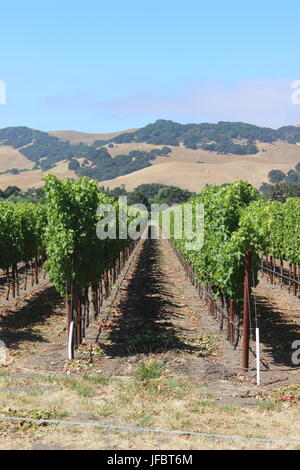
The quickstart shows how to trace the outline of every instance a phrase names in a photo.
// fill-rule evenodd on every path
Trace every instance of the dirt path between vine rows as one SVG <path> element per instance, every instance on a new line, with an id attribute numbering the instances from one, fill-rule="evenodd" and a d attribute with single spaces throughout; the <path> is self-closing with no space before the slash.
<path id="1" fill-rule="evenodd" d="M 240 344 L 236 352 L 225 339 L 226 332 L 219 329 L 219 324 L 208 312 L 206 302 L 200 300 L 167 240 L 148 240 L 142 241 L 118 280 L 111 295 L 102 310 L 99 321 L 92 320 L 86 339 L 86 343 L 95 343 L 96 339 L 100 342 L 106 359 L 94 357 L 94 361 L 100 360 L 106 373 L 123 374 L 127 363 L 136 362 L 150 354 L 158 355 L 168 359 L 169 366 L 199 380 L 212 382 L 217 379 L 234 380 L 239 377 L 240 381 L 254 382 L 255 357 L 250 352 L 250 372 L 246 374 L 242 368 Z M 60 370 L 66 363 L 65 341 L 66 337 L 65 309 L 63 300 L 47 280 L 41 277 L 39 286 L 29 286 L 25 296 L 7 301 L 2 296 L 1 307 L 1 338 L 7 345 L 12 356 L 23 355 L 24 351 L 33 348 L 33 354 L 22 359 L 22 367 L 52 371 Z M 258 287 L 254 289 L 262 342 L 262 355 L 269 368 L 262 367 L 262 383 L 266 384 L 279 381 L 288 382 L 298 379 L 299 368 L 293 368 L 291 363 L 292 343 L 300 338 L 300 301 L 278 286 L 271 286 L 262 278 Z M 53 330 L 57 336 L 53 342 Z M 85 356 L 77 354 L 77 360 Z M 250 344 L 255 350 L 255 343 Z"/>

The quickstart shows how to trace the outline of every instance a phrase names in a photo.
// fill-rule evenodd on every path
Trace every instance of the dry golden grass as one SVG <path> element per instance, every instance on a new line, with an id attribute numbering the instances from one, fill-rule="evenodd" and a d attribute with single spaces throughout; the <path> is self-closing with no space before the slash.
<path id="1" fill-rule="evenodd" d="M 59 178 L 61 179 L 68 178 L 76 178 L 75 172 L 71 170 L 68 169 L 68 161 L 64 160 L 57 163 L 57 165 L 52 169 L 46 172 L 43 172 L 43 175 L 50 173 L 55 175 Z"/>
<path id="2" fill-rule="evenodd" d="M 19 169 L 31 169 L 35 164 L 29 160 L 17 150 L 12 147 L 8 146 L 0 146 L 0 172 L 15 168 Z"/>
<path id="3" fill-rule="evenodd" d="M 22 173 L 18 175 L 14 175 L 10 174 L 0 175 L 0 189 L 5 189 L 7 186 L 14 185 L 18 186 L 21 190 L 26 190 L 33 187 L 37 188 L 43 186 L 42 173 L 40 170 L 30 170 L 30 171 Z"/>
<path id="4" fill-rule="evenodd" d="M 69 130 L 63 131 L 57 130 L 59 131 L 48 131 L 48 134 L 57 137 L 62 140 L 67 140 L 73 144 L 77 144 L 81 142 L 89 145 L 90 144 L 97 140 L 107 140 L 117 136 L 126 132 L 133 132 L 138 129 L 131 129 L 127 130 L 109 133 L 87 133 Z"/>
<path id="5" fill-rule="evenodd" d="M 240 156 L 234 155 L 218 155 L 213 152 L 187 149 L 182 146 L 172 147 L 172 153 L 165 157 L 159 157 L 152 162 L 152 166 L 127 175 L 121 176 L 112 180 L 102 181 L 101 185 L 111 188 L 125 184 L 128 191 L 132 190 L 140 184 L 147 183 L 159 183 L 177 186 L 198 192 L 207 184 L 219 184 L 232 182 L 241 179 L 247 180 L 257 188 L 264 182 L 268 181 L 267 175 L 271 169 L 278 169 L 286 172 L 293 168 L 300 160 L 300 145 L 292 145 L 282 142 L 278 142 L 274 144 L 258 144 L 260 151 L 257 155 Z M 40 170 L 32 170 L 16 175 L 8 174 L 0 176 L 0 189 L 5 188 L 9 185 L 16 185 L 25 190 L 32 187 L 39 187 L 43 185 L 43 177 L 45 173 Z M 32 168 L 32 162 L 29 161 L 17 151 L 9 147 L 0 147 L 0 171 L 12 168 Z M 163 146 L 154 146 L 144 143 L 132 143 L 128 144 L 118 144 L 108 150 L 113 157 L 119 154 L 127 154 L 133 150 L 149 151 L 154 148 L 159 148 Z M 67 168 L 67 161 L 57 163 L 56 167 L 50 170 L 50 173 L 56 174 L 59 178 L 76 177 L 74 173 Z M 58 131 L 67 138 L 68 132 L 75 143 L 76 137 L 80 140 L 81 135 L 85 136 L 92 141 L 97 137 L 107 138 L 109 134 L 93 134 L 75 133 L 71 131 Z"/>
<path id="6" fill-rule="evenodd" d="M 34 383 L 25 386 L 4 376 L 0 380 L 0 411 L 6 415 L 40 417 L 73 421 L 94 420 L 100 424 L 110 424 L 171 430 L 190 431 L 203 433 L 300 441 L 300 409 L 295 405 L 285 405 L 275 402 L 260 402 L 253 408 L 244 408 L 221 404 L 208 393 L 205 387 L 179 376 L 174 377 L 165 370 L 161 377 L 140 381 L 134 373 L 129 377 L 106 380 L 97 380 L 97 376 L 87 377 L 61 375 L 44 377 L 37 376 Z M 295 448 L 295 445 L 273 444 L 248 441 L 214 439 L 163 434 L 141 433 L 116 430 L 101 430 L 68 425 L 43 427 L 34 425 L 25 427 L 0 422 L 1 431 L 0 448 L 30 448 L 38 443 L 66 448 L 89 449 L 109 448 L 128 449 L 208 449 L 212 448 L 229 449 L 242 449 Z"/>
<path id="7" fill-rule="evenodd" d="M 173 185 L 198 192 L 207 184 L 219 184 L 232 182 L 241 179 L 247 180 L 256 187 L 269 180 L 267 176 L 271 169 L 279 169 L 286 172 L 293 168 L 300 160 L 300 146 L 278 142 L 274 144 L 258 144 L 260 151 L 257 155 L 246 156 L 226 155 L 218 155 L 213 152 L 208 152 L 201 150 L 193 150 L 180 147 L 171 147 L 173 152 L 166 157 L 159 157 L 154 161 L 152 166 L 124 176 L 102 182 L 104 186 L 111 188 L 124 184 L 128 190 L 132 190 L 140 184 L 149 183 L 159 183 Z M 135 144 L 122 144 L 122 153 L 126 153 L 126 146 Z M 128 151 L 133 150 L 129 146 Z M 200 161 L 205 163 L 196 163 Z"/>
<path id="8" fill-rule="evenodd" d="M 112 148 L 108 148 L 108 144 L 104 146 L 108 149 L 108 151 L 113 158 L 117 155 L 122 154 L 129 154 L 130 151 L 137 150 L 144 151 L 148 152 L 155 148 L 161 149 L 164 146 L 153 145 L 145 143 L 128 143 L 126 144 L 112 144 L 115 146 Z"/>
<path id="9" fill-rule="evenodd" d="M 41 170 L 32 170 L 21 173 L 17 175 L 8 174 L 0 175 L 0 189 L 4 189 L 10 185 L 15 185 L 24 190 L 31 188 L 38 188 L 44 185 L 43 178 L 45 175 L 49 173 L 57 175 L 57 177 L 61 179 L 70 178 L 77 178 L 74 172 L 68 169 L 68 161 L 61 161 L 52 169 L 43 173 Z"/>

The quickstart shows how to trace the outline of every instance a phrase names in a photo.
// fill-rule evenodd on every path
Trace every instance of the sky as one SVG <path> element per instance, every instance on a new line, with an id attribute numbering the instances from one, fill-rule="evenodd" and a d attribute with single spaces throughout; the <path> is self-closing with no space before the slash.
<path id="1" fill-rule="evenodd" d="M 281 2 L 266 0 L 246 2 L 231 0 L 204 1 L 200 0 L 128 0 L 84 1 L 72 0 L 16 1 L 2 2 L 0 10 L 0 101 L 0 119 L 0 128 L 22 125 L 43 130 L 71 129 L 88 132 L 109 132 L 139 127 L 159 119 L 171 119 L 181 123 L 196 122 L 241 121 L 272 127 L 300 123 L 300 104 L 292 104 L 292 83 L 300 78 L 300 39 L 299 28 L 300 2 L 292 0 Z"/>

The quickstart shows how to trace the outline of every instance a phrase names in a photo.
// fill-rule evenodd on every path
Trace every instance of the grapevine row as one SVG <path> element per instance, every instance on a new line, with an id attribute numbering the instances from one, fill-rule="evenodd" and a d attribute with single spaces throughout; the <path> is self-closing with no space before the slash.
<path id="1" fill-rule="evenodd" d="M 75 354 L 74 349 L 80 345 L 84 337 L 89 321 L 89 306 L 91 297 L 96 317 L 104 299 L 108 297 L 112 286 L 137 242 L 126 237 L 118 238 L 118 231 L 121 225 L 134 217 L 127 214 L 114 199 L 108 197 L 100 192 L 95 181 L 86 178 L 60 181 L 54 175 L 48 175 L 45 182 L 46 205 L 23 203 L 0 203 L 0 268 L 9 275 L 10 270 L 14 288 L 18 264 L 22 263 L 26 265 L 34 259 L 36 268 L 39 256 L 47 260 L 44 265 L 50 279 L 59 293 L 67 298 L 68 314 L 68 328 L 71 332 L 71 355 Z M 116 238 L 99 239 L 96 232 L 97 225 L 107 214 L 96 215 L 100 205 L 109 205 L 115 212 L 117 218 L 108 223 L 110 229 L 116 229 Z"/>
<path id="2" fill-rule="evenodd" d="M 96 315 L 136 243 L 127 237 L 117 237 L 118 229 L 130 218 L 127 212 L 121 216 L 121 209 L 116 201 L 99 192 L 96 182 L 86 179 L 60 181 L 52 175 L 48 175 L 45 183 L 46 205 L 0 203 L 0 268 L 15 277 L 18 263 L 27 263 L 41 256 L 48 259 L 45 264 L 51 281 L 62 295 L 66 296 L 68 308 L 68 325 L 72 340 L 72 354 L 83 338 L 89 321 L 89 305 L 91 297 Z M 210 302 L 212 313 L 217 315 L 222 323 L 227 320 L 229 340 L 236 346 L 240 336 L 239 329 L 241 324 L 240 311 L 245 299 L 245 264 L 246 254 L 251 254 L 251 269 L 248 273 L 248 296 L 252 287 L 257 285 L 260 260 L 263 255 L 269 259 L 280 259 L 296 266 L 300 266 L 300 199 L 291 199 L 284 203 L 266 201 L 248 182 L 241 181 L 223 186 L 212 185 L 205 188 L 201 194 L 179 207 L 183 215 L 186 204 L 192 205 L 195 215 L 198 204 L 204 206 L 204 242 L 201 249 L 187 249 L 187 237 L 175 238 L 174 233 L 175 218 L 171 211 L 171 238 L 177 254 L 195 283 Z M 116 219 L 107 225 L 116 231 L 116 238 L 99 239 L 96 232 L 97 225 L 105 216 L 96 211 L 100 205 L 110 205 L 115 211 Z"/>
<path id="3" fill-rule="evenodd" d="M 44 235 L 47 219 L 45 206 L 29 203 L 20 203 L 0 202 L 0 269 L 4 271 L 8 280 L 9 290 L 12 285 L 12 294 L 14 298 L 17 283 L 17 291 L 19 287 L 18 278 L 18 271 L 17 267 L 20 262 L 24 264 L 26 274 L 25 278 L 27 279 L 27 272 L 29 269 L 29 264 L 34 259 L 35 277 L 36 284 L 38 281 L 37 273 L 39 257 L 44 257 L 45 253 Z"/>
<path id="4" fill-rule="evenodd" d="M 220 319 L 221 325 L 227 320 L 228 338 L 236 348 L 240 336 L 239 328 L 243 323 L 243 337 L 249 335 L 248 328 L 251 287 L 255 287 L 258 282 L 258 272 L 260 268 L 260 259 L 263 255 L 276 258 L 284 259 L 289 263 L 300 265 L 300 199 L 290 199 L 286 203 L 272 202 L 267 201 L 247 182 L 240 181 L 232 184 L 221 186 L 214 185 L 206 187 L 201 194 L 188 203 L 179 206 L 183 213 L 186 204 L 192 204 L 196 215 L 196 206 L 201 203 L 204 207 L 204 242 L 201 249 L 193 250 L 187 248 L 187 239 L 182 231 L 183 238 L 172 237 L 172 243 L 176 252 L 190 277 L 199 290 L 208 300 L 211 312 Z M 171 234 L 175 233 L 174 223 L 175 217 L 171 218 Z M 242 307 L 244 312 L 242 320 L 241 316 Z M 195 214 L 193 223 L 195 227 Z"/>
<path id="5" fill-rule="evenodd" d="M 46 179 L 45 191 L 47 203 L 47 215 L 48 221 L 45 233 L 45 240 L 47 259 L 46 264 L 50 279 L 61 294 L 67 297 L 68 313 L 69 345 L 69 358 L 73 357 L 75 348 L 80 345 L 85 335 L 85 329 L 89 324 L 89 288 L 91 287 L 95 317 L 104 299 L 108 297 L 111 288 L 137 242 L 126 237 L 121 238 L 117 235 L 123 223 L 127 221 L 128 216 L 115 200 L 100 192 L 95 181 L 84 178 L 76 180 L 65 180 L 61 181 L 52 175 L 48 175 Z M 107 229 L 115 233 L 115 237 L 111 238 L 99 239 L 96 229 L 101 220 L 107 217 L 107 213 L 97 213 L 100 206 L 109 206 L 115 216 L 108 223 Z"/>

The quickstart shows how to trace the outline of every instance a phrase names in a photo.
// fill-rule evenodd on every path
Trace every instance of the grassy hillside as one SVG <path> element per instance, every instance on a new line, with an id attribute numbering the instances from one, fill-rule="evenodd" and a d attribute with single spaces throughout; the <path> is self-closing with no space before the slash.
<path id="1" fill-rule="evenodd" d="M 125 184 L 127 189 L 131 190 L 139 184 L 152 183 L 173 184 L 182 188 L 197 192 L 207 184 L 221 184 L 227 182 L 232 182 L 238 179 L 245 179 L 258 188 L 264 182 L 268 182 L 268 173 L 274 168 L 279 169 L 286 173 L 293 168 L 300 160 L 300 146 L 280 142 L 273 144 L 258 144 L 259 153 L 254 156 L 218 155 L 214 152 L 186 149 L 182 147 L 171 147 L 172 151 L 167 158 L 159 157 L 153 162 L 152 166 L 129 175 L 125 175 L 112 180 L 102 181 L 102 185 L 112 188 Z M 121 150 L 126 150 L 124 143 Z"/>
<path id="2" fill-rule="evenodd" d="M 287 172 L 300 162 L 300 127 L 289 126 L 276 130 L 241 123 L 193 124 L 183 125 L 169 121 L 160 120 L 143 128 L 107 134 L 89 134 L 72 131 L 52 131 L 48 133 L 24 127 L 7 128 L 0 130 L 0 189 L 15 184 L 22 189 L 43 186 L 43 175 L 48 172 L 56 174 L 61 178 L 85 175 L 96 179 L 110 188 L 125 184 L 129 191 L 139 184 L 148 183 L 159 183 L 179 186 L 196 192 L 207 183 L 221 183 L 243 178 L 248 180 L 257 187 L 267 179 L 268 172 L 274 168 Z"/>
<path id="3" fill-rule="evenodd" d="M 82 157 L 88 152 L 89 148 L 87 145 L 83 144 L 73 145 L 66 141 L 60 141 L 57 137 L 51 136 L 45 132 L 24 127 L 11 127 L 0 130 L 0 145 L 4 145 L 12 147 L 17 150 L 29 160 L 35 163 L 35 167 L 44 170 L 50 169 L 57 162 L 73 157 Z"/>
<path id="4" fill-rule="evenodd" d="M 258 153 L 257 142 L 270 143 L 278 141 L 283 141 L 293 144 L 300 142 L 300 129 L 295 126 L 285 126 L 277 130 L 257 126 L 240 122 L 220 122 L 216 124 L 207 123 L 199 124 L 187 124 L 183 125 L 172 121 L 162 120 L 157 120 L 156 122 L 148 125 L 134 132 L 124 133 L 110 140 L 116 143 L 145 142 L 149 144 L 179 146 L 182 142 L 184 147 L 194 149 L 202 148 L 203 150 L 214 151 L 225 154 L 229 153 L 238 155 L 253 154 Z"/>
<path id="5" fill-rule="evenodd" d="M 57 137 L 60 140 L 64 141 L 68 141 L 72 144 L 78 144 L 81 142 L 85 144 L 90 145 L 94 143 L 95 141 L 99 140 L 103 141 L 104 140 L 109 140 L 113 139 L 121 134 L 126 133 L 134 132 L 138 129 L 130 129 L 128 130 L 110 133 L 87 133 L 70 130 L 64 131 L 50 131 L 47 133 L 51 136 Z"/>

